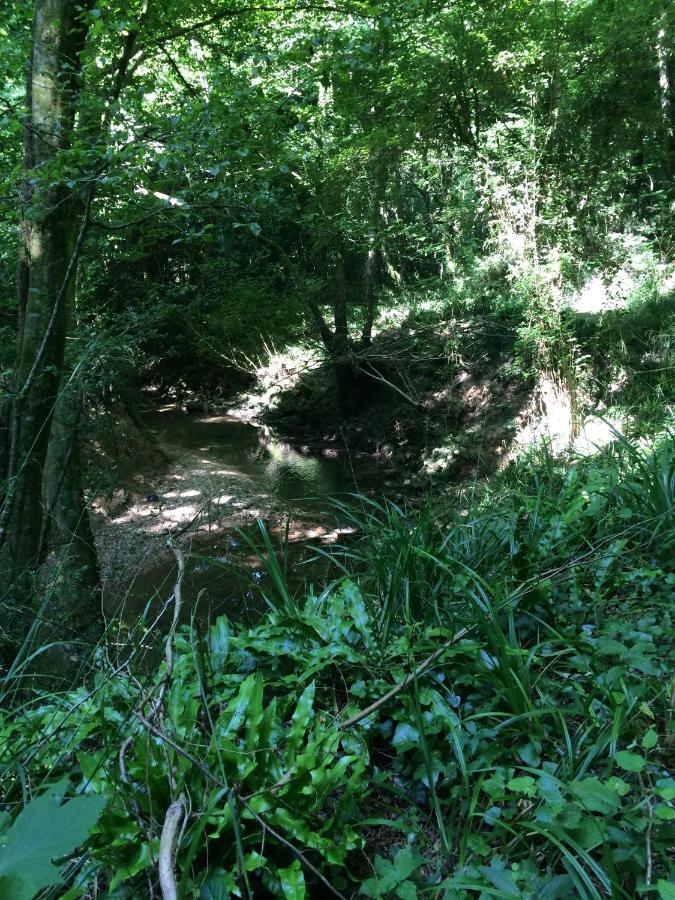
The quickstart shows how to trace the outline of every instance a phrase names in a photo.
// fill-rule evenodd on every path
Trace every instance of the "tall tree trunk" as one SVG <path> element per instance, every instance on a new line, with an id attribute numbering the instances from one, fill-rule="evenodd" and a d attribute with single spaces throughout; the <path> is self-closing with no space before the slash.
<path id="1" fill-rule="evenodd" d="M 63 366 L 68 307 L 72 298 L 77 257 L 81 246 L 82 203 L 65 184 L 49 175 L 49 185 L 41 183 L 40 177 L 61 153 L 71 148 L 81 71 L 80 58 L 86 34 L 81 7 L 70 0 L 36 0 L 27 102 L 29 111 L 26 120 L 24 214 L 20 232 L 19 267 L 19 333 L 14 395 L 11 414 L 8 492 L 0 521 L 0 540 L 6 536 L 13 577 L 39 562 L 40 538 L 43 527 L 43 474 L 53 413 Z"/>
<path id="2" fill-rule="evenodd" d="M 353 407 L 354 403 L 356 370 L 351 359 L 351 350 L 349 337 L 347 291 L 344 263 L 341 253 L 337 251 L 333 258 L 333 283 L 334 297 L 333 301 L 334 331 L 330 350 L 335 378 L 338 404 L 342 413 L 348 413 Z"/>
<path id="3" fill-rule="evenodd" d="M 73 609 L 73 596 L 77 603 L 77 629 L 80 636 L 95 639 L 101 632 L 100 584 L 97 556 L 89 521 L 89 514 L 82 489 L 80 449 L 81 428 L 83 409 L 81 392 L 76 385 L 67 385 L 63 390 L 57 404 L 52 423 L 48 452 L 45 463 L 43 500 L 45 512 L 40 543 L 42 550 L 48 547 L 54 554 L 54 568 L 63 578 L 53 588 L 49 620 L 58 627 L 59 622 L 70 619 Z"/>
<path id="4" fill-rule="evenodd" d="M 372 330 L 376 311 L 377 299 L 377 286 L 382 260 L 385 253 L 382 239 L 383 213 L 385 198 L 388 169 L 387 162 L 384 152 L 380 152 L 376 160 L 373 184 L 373 193 L 370 218 L 370 234 L 369 245 L 364 273 L 364 320 L 361 341 L 361 345 L 364 349 L 370 346 L 372 338 Z"/>
<path id="5" fill-rule="evenodd" d="M 664 142 L 665 172 L 671 191 L 673 188 L 672 181 L 675 175 L 675 110 L 673 100 L 673 59 L 671 47 L 672 39 L 672 30 L 668 14 L 668 7 L 664 5 L 659 20 L 659 28 L 657 36 L 657 51 L 659 82 L 659 90 Z"/>

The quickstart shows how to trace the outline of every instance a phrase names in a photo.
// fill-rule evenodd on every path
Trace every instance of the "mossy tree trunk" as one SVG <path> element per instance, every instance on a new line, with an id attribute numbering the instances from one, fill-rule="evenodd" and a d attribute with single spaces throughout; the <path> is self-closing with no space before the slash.
<path id="1" fill-rule="evenodd" d="M 36 0 L 32 49 L 28 81 L 24 170 L 23 216 L 20 231 L 18 284 L 19 326 L 15 383 L 9 429 L 8 490 L 0 523 L 0 537 L 6 540 L 12 577 L 19 576 L 40 562 L 44 516 L 43 501 L 44 471 L 54 411 L 62 376 L 68 311 L 73 296 L 77 261 L 82 243 L 88 204 L 69 187 L 60 165 L 60 156 L 71 152 L 81 75 L 80 56 L 85 42 L 84 6 L 68 0 Z"/>

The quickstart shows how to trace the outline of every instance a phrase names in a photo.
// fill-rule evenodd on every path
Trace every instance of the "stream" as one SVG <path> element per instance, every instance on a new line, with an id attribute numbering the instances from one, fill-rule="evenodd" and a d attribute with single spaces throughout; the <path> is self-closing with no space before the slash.
<path id="1" fill-rule="evenodd" d="M 170 405 L 145 412 L 144 423 L 155 435 L 166 465 L 160 465 L 156 483 L 131 497 L 124 507 L 108 515 L 99 529 L 100 556 L 107 560 L 104 580 L 104 607 L 108 616 L 133 622 L 157 609 L 170 596 L 177 574 L 176 561 L 166 542 L 169 534 L 179 534 L 178 542 L 187 559 L 183 590 L 187 618 L 195 611 L 201 620 L 223 613 L 251 620 L 267 607 L 266 596 L 273 600 L 274 587 L 263 560 L 248 541 L 263 549 L 259 522 L 263 522 L 293 588 L 299 588 L 309 575 L 319 581 L 328 563 L 312 546 L 331 546 L 353 530 L 330 502 L 357 492 L 381 497 L 392 474 L 387 463 L 330 449 L 300 448 L 278 439 L 268 428 L 225 414 L 187 414 Z"/>

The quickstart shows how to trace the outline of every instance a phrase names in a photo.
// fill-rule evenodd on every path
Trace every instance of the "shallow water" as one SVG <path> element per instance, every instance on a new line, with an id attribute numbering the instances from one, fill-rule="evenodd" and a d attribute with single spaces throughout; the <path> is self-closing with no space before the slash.
<path id="1" fill-rule="evenodd" d="M 175 468 L 168 471 L 154 494 L 128 514 L 136 529 L 164 533 L 181 524 L 178 513 L 189 519 L 206 497 L 213 497 L 214 524 L 181 537 L 181 546 L 189 553 L 183 587 L 185 620 L 195 614 L 202 623 L 225 611 L 236 618 L 252 620 L 269 608 L 266 597 L 273 603 L 280 601 L 264 561 L 247 543 L 239 528 L 263 550 L 258 518 L 263 519 L 290 586 L 300 590 L 306 580 L 323 581 L 330 565 L 311 548 L 321 543 L 327 549 L 349 530 L 331 507 L 330 499 L 356 493 L 379 494 L 388 474 L 387 466 L 368 457 L 340 454 L 331 448 L 321 451 L 295 447 L 276 438 L 269 429 L 223 415 L 187 414 L 170 407 L 144 413 L 144 423 L 157 434 L 158 442 L 176 459 Z M 145 613 L 149 618 L 170 595 L 177 575 L 175 560 L 164 551 L 156 561 L 147 561 L 125 580 L 111 585 L 106 607 L 132 623 Z M 247 507 L 254 511 L 246 518 Z"/>
<path id="2" fill-rule="evenodd" d="M 231 474 L 255 481 L 265 493 L 292 506 L 319 498 L 353 492 L 363 492 L 380 488 L 384 477 L 383 466 L 369 457 L 360 457 L 338 452 L 331 448 L 321 452 L 291 445 L 274 437 L 269 429 L 229 416 L 187 414 L 172 410 L 146 412 L 144 419 L 149 428 L 157 432 L 162 442 L 202 456 L 225 466 Z"/>

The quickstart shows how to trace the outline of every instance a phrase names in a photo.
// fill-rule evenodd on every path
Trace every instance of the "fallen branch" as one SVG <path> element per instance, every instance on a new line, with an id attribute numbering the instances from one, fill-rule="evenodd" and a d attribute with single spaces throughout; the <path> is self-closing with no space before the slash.
<path id="1" fill-rule="evenodd" d="M 181 793 L 179 798 L 168 807 L 161 834 L 158 864 L 159 879 L 163 900 L 178 900 L 178 890 L 175 872 L 175 860 L 181 825 L 187 817 L 187 809 L 184 797 Z"/>
<path id="2" fill-rule="evenodd" d="M 362 721 L 397 695 L 407 686 L 418 678 L 439 659 L 448 648 L 467 634 L 473 626 L 467 628 L 463 628 L 419 665 L 413 672 L 408 674 L 401 682 L 393 687 L 390 691 L 366 708 L 339 725 L 340 729 L 347 729 Z"/>

